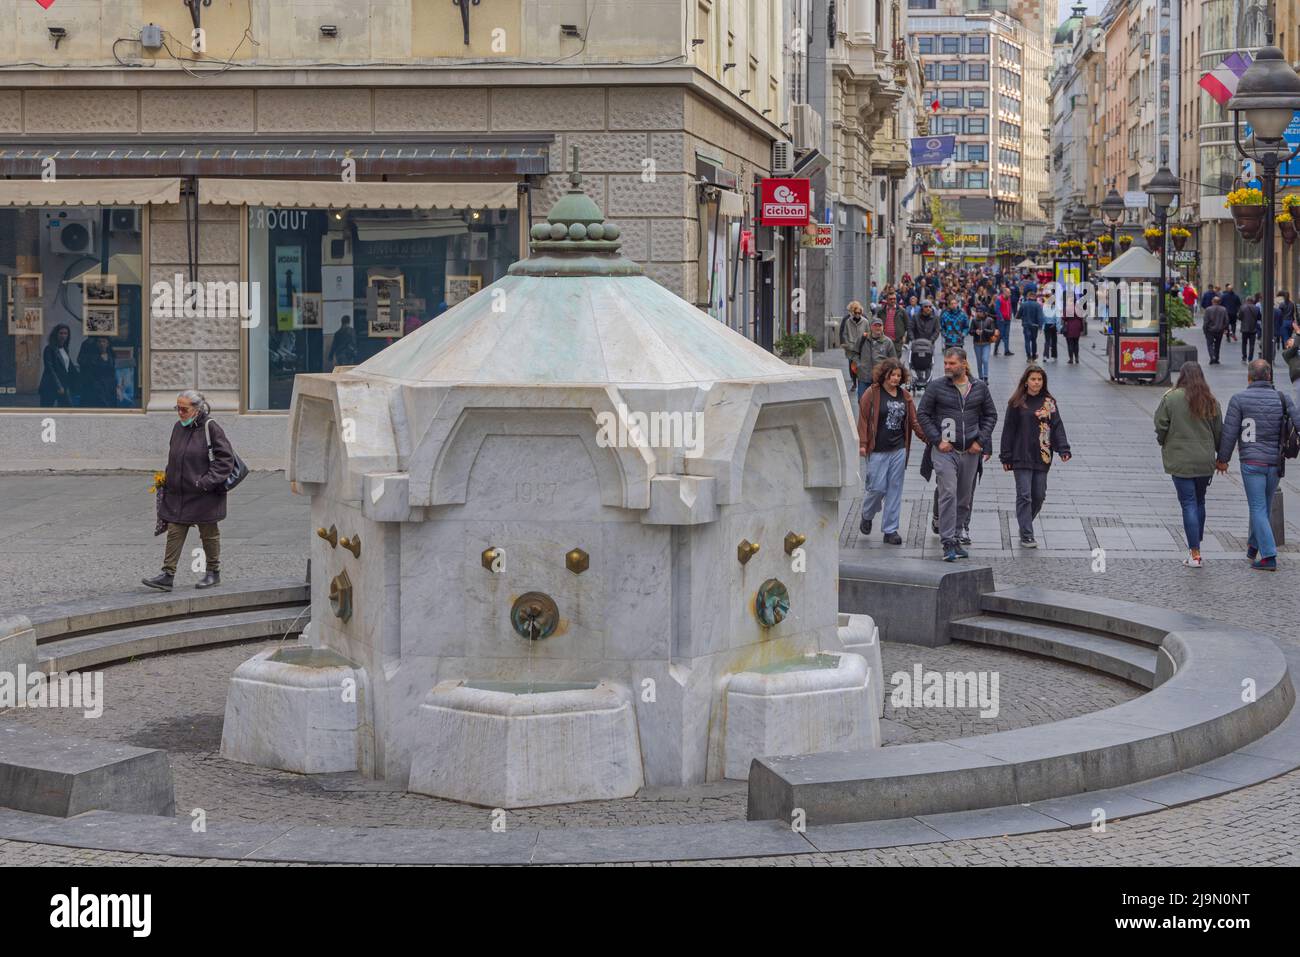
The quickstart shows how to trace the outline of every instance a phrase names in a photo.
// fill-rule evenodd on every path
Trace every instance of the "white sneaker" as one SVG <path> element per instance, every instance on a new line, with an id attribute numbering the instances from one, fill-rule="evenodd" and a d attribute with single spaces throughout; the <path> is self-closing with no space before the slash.
<path id="1" fill-rule="evenodd" d="M 1199 568 L 1203 566 L 1203 561 L 1201 557 L 1190 555 L 1182 561 L 1183 565 L 1193 568 Z"/>

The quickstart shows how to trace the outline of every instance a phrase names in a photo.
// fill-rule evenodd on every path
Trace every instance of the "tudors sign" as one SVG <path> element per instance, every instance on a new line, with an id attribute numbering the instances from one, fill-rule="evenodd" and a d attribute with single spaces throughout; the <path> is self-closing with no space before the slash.
<path id="1" fill-rule="evenodd" d="M 806 179 L 784 178 L 768 178 L 761 181 L 760 224 L 766 226 L 804 226 L 810 221 L 810 181 Z"/>

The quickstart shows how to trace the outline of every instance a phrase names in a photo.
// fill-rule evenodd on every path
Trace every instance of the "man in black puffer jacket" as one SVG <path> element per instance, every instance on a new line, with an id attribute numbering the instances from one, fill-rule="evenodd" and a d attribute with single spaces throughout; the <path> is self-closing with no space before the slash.
<path id="1" fill-rule="evenodd" d="M 944 352 L 944 377 L 934 382 L 927 388 L 917 412 L 918 420 L 930 444 L 930 455 L 938 486 L 939 529 L 946 562 L 969 557 L 958 538 L 959 532 L 969 524 L 976 478 L 981 458 L 987 459 L 991 454 L 993 430 L 999 416 L 986 383 L 970 377 L 966 352 L 954 346 Z"/>
<path id="2" fill-rule="evenodd" d="M 1284 414 L 1300 424 L 1300 414 L 1290 396 L 1277 390 L 1273 385 L 1271 364 L 1265 359 L 1256 359 L 1248 366 L 1248 387 L 1232 397 L 1228 403 L 1216 465 L 1219 472 L 1226 474 L 1234 449 L 1239 446 L 1242 482 L 1247 496 L 1250 520 L 1247 556 L 1255 569 L 1272 571 L 1277 569 L 1276 546 L 1270 521 L 1270 507 L 1280 480 Z"/>

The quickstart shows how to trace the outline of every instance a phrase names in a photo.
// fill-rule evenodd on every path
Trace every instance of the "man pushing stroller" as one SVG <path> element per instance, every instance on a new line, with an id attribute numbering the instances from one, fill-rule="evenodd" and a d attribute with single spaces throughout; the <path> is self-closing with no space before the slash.
<path id="1" fill-rule="evenodd" d="M 910 346 L 910 366 L 912 374 L 911 387 L 914 393 L 923 392 L 930 378 L 936 341 L 940 334 L 939 321 L 932 304 L 928 300 L 922 303 L 917 314 L 909 320 L 908 339 Z"/>

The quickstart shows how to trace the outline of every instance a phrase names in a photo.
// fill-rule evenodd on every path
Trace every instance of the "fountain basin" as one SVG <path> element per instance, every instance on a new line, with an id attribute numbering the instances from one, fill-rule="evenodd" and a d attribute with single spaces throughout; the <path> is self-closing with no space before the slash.
<path id="1" fill-rule="evenodd" d="M 421 745 L 412 756 L 408 790 L 489 807 L 514 808 L 633 796 L 644 784 L 632 695 L 628 688 L 614 682 L 512 682 L 452 680 L 436 684 L 420 707 L 418 722 Z"/>
<path id="2" fill-rule="evenodd" d="M 752 760 L 762 756 L 807 754 L 816 752 L 860 750 L 880 746 L 880 730 L 872 699 L 879 692 L 873 685 L 867 661 L 859 654 L 822 652 L 780 661 L 730 676 L 725 691 L 724 777 L 731 779 L 747 779 Z"/>
<path id="3" fill-rule="evenodd" d="M 229 760 L 301 773 L 327 773 L 364 769 L 369 722 L 366 672 L 331 650 L 301 645 L 292 645 L 262 652 L 240 665 L 232 676 L 227 698 L 220 754 Z"/>
<path id="4" fill-rule="evenodd" d="M 837 636 L 845 650 L 860 655 L 866 659 L 871 676 L 873 707 L 877 719 L 884 716 L 885 687 L 879 630 L 872 617 L 864 614 L 839 613 Z"/>

